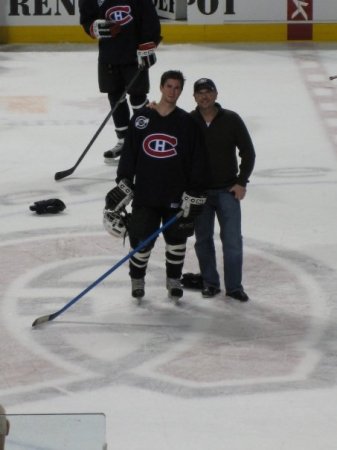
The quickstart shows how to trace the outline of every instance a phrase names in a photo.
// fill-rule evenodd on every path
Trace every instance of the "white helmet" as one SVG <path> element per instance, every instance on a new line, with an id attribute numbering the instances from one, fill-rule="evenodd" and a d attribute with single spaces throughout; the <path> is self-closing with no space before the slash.
<path id="1" fill-rule="evenodd" d="M 108 209 L 103 209 L 103 224 L 106 231 L 112 236 L 125 238 L 128 232 L 128 225 L 131 214 L 124 210 L 118 211 L 112 211 Z"/>

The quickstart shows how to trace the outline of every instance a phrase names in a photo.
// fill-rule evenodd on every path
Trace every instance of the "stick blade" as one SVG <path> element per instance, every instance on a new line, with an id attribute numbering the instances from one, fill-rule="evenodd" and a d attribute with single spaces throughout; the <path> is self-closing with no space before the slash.
<path id="1" fill-rule="evenodd" d="M 57 181 L 66 177 L 70 175 L 74 172 L 74 168 L 72 168 L 64 171 L 56 172 L 54 178 Z"/>
<path id="2" fill-rule="evenodd" d="M 32 327 L 35 327 L 41 324 L 49 321 L 53 318 L 51 314 L 50 315 L 46 315 L 39 317 L 32 323 Z"/>

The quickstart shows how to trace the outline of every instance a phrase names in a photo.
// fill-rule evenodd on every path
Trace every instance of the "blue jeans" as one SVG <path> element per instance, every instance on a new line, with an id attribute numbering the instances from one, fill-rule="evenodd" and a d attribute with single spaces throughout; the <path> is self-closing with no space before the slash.
<path id="1" fill-rule="evenodd" d="M 243 289 L 242 284 L 243 247 L 241 231 L 241 214 L 240 201 L 236 200 L 232 194 L 227 190 L 223 189 L 214 189 L 207 192 L 207 199 L 202 212 L 195 220 L 195 249 L 204 283 L 205 288 L 209 286 L 220 288 L 220 278 L 217 269 L 215 245 L 214 244 L 214 234 L 215 216 L 217 217 L 220 228 L 220 237 L 222 244 L 224 275 L 224 281 L 226 292 L 232 292 L 239 289 Z"/>

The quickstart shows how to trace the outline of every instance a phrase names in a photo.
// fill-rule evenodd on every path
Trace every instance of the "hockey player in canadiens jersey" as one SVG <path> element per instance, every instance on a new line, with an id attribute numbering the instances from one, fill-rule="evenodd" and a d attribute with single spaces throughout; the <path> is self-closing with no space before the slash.
<path id="1" fill-rule="evenodd" d="M 104 153 L 105 163 L 114 163 L 122 151 L 127 128 L 130 118 L 130 111 L 126 97 L 120 102 L 128 86 L 129 100 L 134 113 L 146 104 L 149 90 L 149 75 L 148 70 L 156 61 L 156 48 L 161 38 L 160 34 L 161 28 L 159 19 L 152 0 L 79 0 L 80 22 L 86 33 L 94 39 L 98 39 L 99 54 L 98 59 L 98 82 L 100 91 L 107 94 L 113 114 L 112 115 L 118 140 L 114 148 Z"/>
<path id="2" fill-rule="evenodd" d="M 161 225 L 182 210 L 182 216 L 169 227 L 164 230 L 166 267 L 166 286 L 169 297 L 177 301 L 183 296 L 183 290 L 180 282 L 185 256 L 187 238 L 194 233 L 194 219 L 200 212 L 206 199 L 204 194 L 207 183 L 207 166 L 204 142 L 200 129 L 188 113 L 175 105 L 184 87 L 184 75 L 179 71 L 166 71 L 162 76 L 160 84 L 161 100 L 150 108 L 146 107 L 135 114 L 131 120 L 117 171 L 116 186 L 107 194 L 105 209 L 116 212 L 122 209 L 132 200 L 132 211 L 128 229 L 131 248 L 135 249 L 143 241 L 156 231 Z M 151 251 L 154 245 L 153 241 L 130 258 L 129 266 L 132 288 L 132 296 L 141 299 L 145 294 L 145 277 Z"/>

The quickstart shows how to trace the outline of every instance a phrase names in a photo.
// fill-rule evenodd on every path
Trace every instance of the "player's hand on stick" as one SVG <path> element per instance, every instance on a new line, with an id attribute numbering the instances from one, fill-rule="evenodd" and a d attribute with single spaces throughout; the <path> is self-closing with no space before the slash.
<path id="1" fill-rule="evenodd" d="M 155 50 L 156 46 L 154 42 L 149 42 L 138 45 L 138 49 L 137 52 L 138 66 L 142 68 L 149 68 L 156 63 L 157 59 L 156 57 Z"/>
<path id="2" fill-rule="evenodd" d="M 206 201 L 206 197 L 203 195 L 191 195 L 185 192 L 182 196 L 182 199 L 181 208 L 183 212 L 183 217 L 186 218 L 194 218 L 200 214 L 204 205 Z"/>
<path id="3" fill-rule="evenodd" d="M 130 181 L 126 179 L 123 179 L 118 183 L 116 187 L 115 187 L 107 193 L 105 201 L 105 209 L 112 211 L 117 211 L 129 204 L 133 197 L 133 192 Z"/>
<path id="4" fill-rule="evenodd" d="M 98 39 L 111 38 L 116 36 L 120 31 L 120 25 L 117 23 L 113 21 L 109 21 L 102 19 L 97 19 L 91 24 L 90 29 L 90 33 L 92 37 Z"/>

